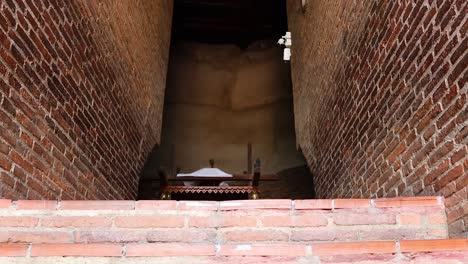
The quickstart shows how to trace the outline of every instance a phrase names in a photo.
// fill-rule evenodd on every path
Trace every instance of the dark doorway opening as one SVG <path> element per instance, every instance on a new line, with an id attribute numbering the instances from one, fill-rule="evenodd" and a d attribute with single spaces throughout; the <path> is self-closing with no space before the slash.
<path id="1" fill-rule="evenodd" d="M 175 0 L 173 22 L 173 29 L 172 33 L 173 45 L 180 41 L 185 41 L 202 43 L 223 44 L 236 44 L 244 48 L 248 47 L 252 42 L 267 39 L 277 39 L 287 31 L 287 23 L 286 0 L 254 0 Z"/>
<path id="2" fill-rule="evenodd" d="M 240 174 L 252 171 L 247 162 L 247 145 L 252 145 L 252 156 L 261 160 L 263 173 L 279 175 L 277 182 L 260 182 L 260 198 L 282 198 L 305 199 L 314 197 L 312 178 L 301 152 L 296 149 L 291 78 L 289 63 L 282 61 L 282 48 L 275 43 L 287 30 L 286 1 L 256 0 L 221 0 L 213 1 L 191 0 L 175 0 L 171 48 L 163 120 L 161 143 L 148 158 L 140 180 L 139 199 L 159 199 L 159 179 L 157 171 L 162 168 L 172 177 L 178 171 L 189 173 L 209 166 L 209 160 L 214 160 L 216 167 L 231 174 Z"/>

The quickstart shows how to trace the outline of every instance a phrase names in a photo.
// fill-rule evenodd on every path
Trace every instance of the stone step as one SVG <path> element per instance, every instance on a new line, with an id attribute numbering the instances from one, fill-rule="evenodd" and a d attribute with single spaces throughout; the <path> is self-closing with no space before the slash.
<path id="1" fill-rule="evenodd" d="M 442 197 L 414 197 L 410 198 L 306 200 L 282 200 L 212 201 L 19 201 L 0 200 L 0 263 L 16 263 L 20 258 L 22 263 L 54 262 L 56 257 L 68 257 L 59 263 L 78 263 L 84 259 L 106 263 L 106 258 L 117 258 L 122 264 L 127 260 L 136 263 L 146 258 L 163 263 L 187 263 L 259 263 L 255 261 L 275 263 L 323 263 L 345 261 L 358 262 L 368 259 L 382 263 L 408 259 L 435 260 L 464 261 L 462 257 L 468 254 L 468 239 L 448 239 L 446 216 Z"/>

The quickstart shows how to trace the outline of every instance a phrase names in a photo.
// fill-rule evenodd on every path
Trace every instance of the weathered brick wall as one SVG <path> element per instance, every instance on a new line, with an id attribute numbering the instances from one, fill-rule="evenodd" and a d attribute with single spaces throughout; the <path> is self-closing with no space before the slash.
<path id="1" fill-rule="evenodd" d="M 159 138 L 171 26 L 172 10 L 172 1 L 130 0 L 121 1 L 9 0 L 0 3 L 0 197 L 30 199 L 130 199 L 136 196 L 138 175 L 147 155 Z"/>
<path id="2" fill-rule="evenodd" d="M 446 196 L 447 210 L 451 234 L 461 236 L 466 235 L 468 230 L 467 121 L 467 37 L 467 1 L 444 0 L 432 1 L 413 0 L 405 1 L 309 1 L 305 13 L 301 11 L 300 1 L 288 0 L 289 26 L 293 36 L 292 59 L 293 89 L 295 105 L 296 130 L 298 142 L 306 157 L 313 174 L 318 197 L 376 197 L 413 196 L 439 194 Z"/>
<path id="3" fill-rule="evenodd" d="M 447 224 L 442 197 L 413 197 L 409 198 L 310 200 L 260 200 L 211 202 L 193 201 L 42 201 L 22 200 L 18 201 L 0 200 L 0 263 L 8 263 L 204 263 L 362 263 L 449 263 L 465 263 L 468 246 L 468 239 L 447 239 Z M 85 259 L 79 257 L 114 257 L 111 259 Z"/>

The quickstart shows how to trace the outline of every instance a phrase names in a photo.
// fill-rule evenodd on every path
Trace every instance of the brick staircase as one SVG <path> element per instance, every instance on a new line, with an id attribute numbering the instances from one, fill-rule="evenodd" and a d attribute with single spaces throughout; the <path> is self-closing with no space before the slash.
<path id="1" fill-rule="evenodd" d="M 398 263 L 468 263 L 468 239 L 448 239 L 445 210 L 442 197 L 417 197 L 413 198 L 310 200 L 257 200 L 212 202 L 190 201 L 21 201 L 0 200 L 0 263 L 192 263 Z"/>

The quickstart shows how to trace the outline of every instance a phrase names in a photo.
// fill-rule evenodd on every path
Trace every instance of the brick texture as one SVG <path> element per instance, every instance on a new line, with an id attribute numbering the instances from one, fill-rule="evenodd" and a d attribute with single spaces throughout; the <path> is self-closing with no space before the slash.
<path id="1" fill-rule="evenodd" d="M 416 0 L 402 1 L 309 1 L 304 13 L 300 6 L 301 1 L 288 0 L 288 18 L 293 40 L 291 63 L 297 139 L 314 177 L 317 198 L 343 198 L 442 195 L 446 197 L 451 236 L 466 236 L 468 231 L 467 115 L 467 20 L 467 2 L 455 0 L 423 1 Z"/>
<path id="2" fill-rule="evenodd" d="M 243 244 L 286 244 L 324 242 L 354 242 L 411 239 L 447 239 L 446 213 L 439 197 L 425 197 L 425 199 L 417 198 L 393 198 L 372 200 L 360 199 L 358 204 L 353 198 L 347 203 L 342 199 L 328 201 L 334 208 L 311 208 L 303 206 L 309 200 L 277 200 L 259 200 L 211 202 L 159 201 L 157 210 L 144 210 L 134 205 L 149 203 L 144 201 L 43 201 L 39 203 L 33 201 L 27 206 L 20 201 L 14 201 L 12 206 L 0 210 L 0 243 L 59 243 L 63 244 L 150 243 L 177 243 L 213 245 L 219 243 L 232 245 Z M 133 249 L 151 254 L 151 247 L 144 246 Z M 214 210 L 199 210 L 196 203 L 208 206 Z M 60 252 L 70 249 L 65 245 L 54 249 Z M 238 254 L 235 247 L 228 250 L 232 254 Z M 382 201 L 386 203 L 384 208 L 377 207 Z M 44 207 L 44 204 L 58 204 L 58 206 Z M 157 255 L 164 254 L 165 250 L 161 249 Z M 177 248 L 167 248 L 169 253 Z M 90 252 L 94 252 L 95 248 L 89 247 Z M 408 205 L 401 201 L 412 202 Z M 363 203 L 371 206 L 362 207 Z M 43 247 L 48 250 L 54 247 Z"/>
<path id="3" fill-rule="evenodd" d="M 0 197 L 19 199 L 77 199 L 135 199 L 139 175 L 147 155 L 159 140 L 172 19 L 172 0 L 155 1 L 147 0 L 123 1 L 77 1 L 55 0 L 34 1 L 22 0 L 0 1 Z"/>
<path id="4" fill-rule="evenodd" d="M 0 263 L 30 262 L 49 263 L 60 258 L 61 263 L 84 263 L 86 257 L 97 263 L 113 261 L 117 263 L 320 263 L 398 263 L 402 262 L 427 263 L 465 263 L 468 250 L 468 239 L 447 239 L 446 215 L 440 197 L 396 198 L 360 200 L 321 200 L 320 204 L 332 204 L 331 209 L 306 201 L 281 200 L 275 208 L 271 200 L 247 201 L 235 201 L 237 205 L 220 202 L 200 203 L 211 206 L 217 210 L 198 210 L 195 203 L 188 206 L 187 202 L 159 201 L 155 204 L 149 201 L 133 202 L 132 206 L 106 206 L 95 201 L 78 201 L 79 207 L 64 207 L 58 201 L 58 207 L 45 207 L 39 203 L 33 203 L 26 207 L 15 201 L 9 207 L 0 209 Z M 155 205 L 156 210 L 146 210 L 140 205 Z M 384 201 L 385 207 L 376 207 Z M 370 206 L 363 207 L 364 202 Z"/>

